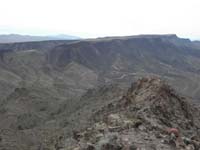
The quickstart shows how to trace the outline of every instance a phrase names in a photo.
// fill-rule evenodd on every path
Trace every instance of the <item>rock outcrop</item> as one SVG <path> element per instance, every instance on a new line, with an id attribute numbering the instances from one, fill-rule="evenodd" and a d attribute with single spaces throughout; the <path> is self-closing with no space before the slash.
<path id="1" fill-rule="evenodd" d="M 174 149 L 197 150 L 200 148 L 200 134 L 199 129 L 200 121 L 199 117 L 200 111 L 186 99 L 180 96 L 168 85 L 163 81 L 158 78 L 150 77 L 140 79 L 132 85 L 124 96 L 119 100 L 111 103 L 101 109 L 94 114 L 91 120 L 94 122 L 93 125 L 81 131 L 74 132 L 73 137 L 75 144 L 67 149 L 92 150 L 137 150 L 141 149 L 150 150 L 170 150 Z"/>

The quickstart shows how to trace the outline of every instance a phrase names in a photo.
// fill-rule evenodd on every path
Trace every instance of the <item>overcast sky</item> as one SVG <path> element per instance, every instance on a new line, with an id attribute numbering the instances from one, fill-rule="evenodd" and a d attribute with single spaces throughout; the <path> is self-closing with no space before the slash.
<path id="1" fill-rule="evenodd" d="M 181 37 L 200 38 L 200 0 L 0 0 L 0 34 L 14 33 L 23 34 L 44 35 L 61 34 L 68 34 L 83 37 L 91 37 L 125 35 L 148 34 L 156 34 L 175 33 Z"/>

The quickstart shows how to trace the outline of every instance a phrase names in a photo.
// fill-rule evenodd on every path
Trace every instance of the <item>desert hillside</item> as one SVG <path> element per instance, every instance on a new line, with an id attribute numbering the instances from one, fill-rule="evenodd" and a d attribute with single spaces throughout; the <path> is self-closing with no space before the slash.
<path id="1" fill-rule="evenodd" d="M 159 148 L 163 146 L 170 150 L 178 145 L 162 142 L 168 134 L 163 133 L 166 129 L 173 128 L 177 128 L 183 137 L 189 138 L 199 136 L 198 129 L 199 124 L 198 115 L 199 111 L 197 107 L 199 105 L 200 91 L 200 49 L 198 42 L 180 38 L 175 35 L 140 35 L 138 36 L 97 38 L 97 39 L 43 41 L 37 42 L 27 42 L 7 44 L 0 44 L 0 127 L 1 131 L 0 136 L 0 148 L 12 150 L 32 150 L 45 149 L 53 150 L 66 149 L 71 146 L 74 147 L 85 148 L 83 143 L 90 143 L 98 150 L 101 140 L 108 140 L 112 133 L 117 134 L 115 138 L 119 139 L 123 138 L 126 134 L 136 134 L 136 137 L 127 136 L 129 142 L 135 142 L 140 139 L 142 143 L 135 143 L 135 147 L 143 147 L 153 145 L 157 145 Z M 95 137 L 100 135 L 96 126 L 101 126 L 105 132 L 104 137 Z M 81 136 L 77 139 L 71 138 L 75 133 Z M 89 137 L 84 137 L 83 134 L 89 134 Z M 126 127 L 126 123 L 130 123 L 130 127 Z M 146 141 L 146 135 L 151 142 Z M 159 132 L 161 138 L 156 137 Z M 120 147 L 124 147 L 123 140 Z M 92 128 L 90 133 L 87 128 Z M 152 77 L 147 79 L 142 77 Z M 187 148 L 187 143 L 183 148 Z M 114 124 L 108 121 L 114 121 Z M 195 108 L 192 104 L 196 104 Z M 111 116 L 111 120 L 107 119 Z"/>

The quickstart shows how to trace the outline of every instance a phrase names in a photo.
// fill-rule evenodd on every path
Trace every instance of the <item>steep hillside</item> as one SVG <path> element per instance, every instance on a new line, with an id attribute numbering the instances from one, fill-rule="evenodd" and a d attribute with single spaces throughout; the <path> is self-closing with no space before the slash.
<path id="1" fill-rule="evenodd" d="M 88 90 L 84 95 L 79 98 L 73 98 L 69 99 L 68 97 L 62 99 L 57 95 L 52 95 L 51 91 L 40 89 L 36 89 L 18 88 L 10 95 L 5 100 L 1 102 L 0 107 L 0 116 L 1 120 L 0 127 L 1 131 L 0 138 L 0 148 L 11 150 L 25 150 L 29 149 L 34 150 L 42 149 L 57 150 L 57 144 L 65 144 L 65 140 L 72 135 L 72 131 L 75 129 L 77 130 L 85 128 L 89 125 L 89 120 L 95 111 L 100 110 L 104 106 L 111 102 L 116 100 L 123 95 L 123 90 L 117 85 L 107 85 Z"/>
<path id="2" fill-rule="evenodd" d="M 200 120 L 199 118 L 200 110 L 193 105 L 189 101 L 182 97 L 181 97 L 169 86 L 158 78 L 142 78 L 132 85 L 124 96 L 117 101 L 111 102 L 100 110 L 94 113 L 92 120 L 92 125 L 83 130 L 74 132 L 72 140 L 71 138 L 71 143 L 67 139 L 68 143 L 62 147 L 68 149 L 91 150 L 134 150 L 138 149 L 153 150 L 173 150 L 177 149 L 188 150 L 198 150 L 200 147 L 200 139 L 199 128 Z"/>
<path id="3" fill-rule="evenodd" d="M 200 98 L 199 91 L 199 75 L 200 63 L 199 59 L 200 55 L 199 49 L 195 48 L 192 42 L 186 39 L 181 39 L 174 35 L 155 35 L 147 36 L 142 36 L 125 37 L 107 38 L 82 41 L 70 44 L 64 44 L 56 47 L 49 52 L 49 62 L 56 68 L 61 68 L 61 69 L 71 62 L 73 61 L 83 65 L 91 69 L 100 74 L 99 79 L 105 83 L 108 82 L 129 82 L 134 80 L 141 76 L 144 76 L 148 74 L 161 76 L 163 78 L 169 81 L 171 85 L 177 88 L 178 90 L 187 95 L 196 98 Z"/>

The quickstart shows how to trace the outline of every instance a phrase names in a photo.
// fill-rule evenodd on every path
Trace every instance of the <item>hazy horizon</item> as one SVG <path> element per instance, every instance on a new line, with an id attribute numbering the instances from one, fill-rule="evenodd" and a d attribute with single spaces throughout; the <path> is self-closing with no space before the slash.
<path id="1" fill-rule="evenodd" d="M 113 37 L 124 37 L 133 36 L 148 35 L 175 35 L 179 37 L 179 38 L 183 38 L 192 40 L 193 41 L 198 40 L 196 41 L 200 40 L 200 38 L 196 38 L 184 37 L 178 35 L 174 33 L 158 34 L 139 34 L 133 35 L 135 34 L 129 35 L 115 35 L 111 36 L 113 35 L 109 36 L 110 35 L 106 36 L 102 36 L 90 37 L 81 37 L 77 35 L 61 34 L 63 33 L 58 34 L 60 33 L 56 34 L 29 34 L 13 33 L 7 33 L 1 34 L 0 32 L 0 36 L 9 36 L 13 35 L 26 36 L 31 36 L 35 37 L 33 36 L 38 37 L 36 36 L 41 37 L 54 37 L 59 36 L 57 37 L 62 36 L 67 36 L 71 37 L 70 36 L 75 38 L 86 39 L 100 38 Z"/>
<path id="2" fill-rule="evenodd" d="M 145 34 L 176 34 L 180 37 L 196 40 L 200 39 L 200 29 L 199 31 L 200 22 L 198 19 L 200 16 L 200 1 L 196 0 L 167 0 L 169 1 L 155 0 L 148 1 L 142 0 L 108 0 L 110 1 L 102 0 L 83 0 L 85 1 L 77 0 L 53 0 L 49 1 L 45 0 L 42 1 L 38 0 L 19 0 L 13 1 L 11 0 L 1 1 L 0 12 L 0 34 L 20 34 L 25 35 L 44 36 L 64 34 L 81 37 L 82 38 L 91 38 L 111 36 L 123 36 Z"/>

